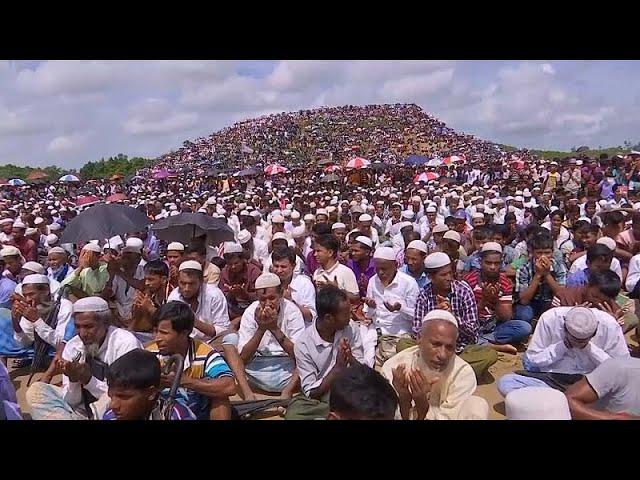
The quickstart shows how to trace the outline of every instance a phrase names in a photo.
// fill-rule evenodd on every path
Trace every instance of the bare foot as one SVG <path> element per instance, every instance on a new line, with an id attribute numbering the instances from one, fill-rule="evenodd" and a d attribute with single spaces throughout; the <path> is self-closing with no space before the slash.
<path id="1" fill-rule="evenodd" d="M 244 401 L 256 401 L 257 399 L 256 395 L 251 391 L 249 392 L 243 392 L 242 395 Z"/>
<path id="2" fill-rule="evenodd" d="M 293 395 L 293 391 L 291 390 L 285 390 L 287 389 L 283 390 L 280 396 L 281 399 L 291 399 Z"/>
<path id="3" fill-rule="evenodd" d="M 518 351 L 517 348 L 512 345 L 508 344 L 490 344 L 490 348 L 491 348 L 499 352 L 515 355 L 519 352 Z"/>

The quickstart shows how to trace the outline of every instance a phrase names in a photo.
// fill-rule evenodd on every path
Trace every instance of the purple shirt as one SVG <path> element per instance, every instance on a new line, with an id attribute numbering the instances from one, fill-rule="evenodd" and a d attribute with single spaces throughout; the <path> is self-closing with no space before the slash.
<path id="1" fill-rule="evenodd" d="M 367 267 L 363 270 L 361 270 L 357 263 L 350 259 L 347 263 L 347 265 L 354 273 L 358 284 L 360 296 L 362 297 L 366 297 L 367 288 L 369 280 L 376 274 L 375 265 L 373 259 L 370 259 Z"/>

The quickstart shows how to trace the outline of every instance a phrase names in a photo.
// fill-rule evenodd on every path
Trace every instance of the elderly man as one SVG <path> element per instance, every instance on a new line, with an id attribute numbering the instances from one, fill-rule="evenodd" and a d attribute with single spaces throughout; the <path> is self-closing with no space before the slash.
<path id="1" fill-rule="evenodd" d="M 498 380 L 497 385 L 499 391 L 504 397 L 513 390 L 529 386 L 546 386 L 562 390 L 579 379 L 583 375 L 592 371 L 603 362 L 610 358 L 629 358 L 629 352 L 622 331 L 614 318 L 604 311 L 581 307 L 562 307 L 552 308 L 541 316 L 523 359 L 524 371 L 505 375 Z"/>
<path id="2" fill-rule="evenodd" d="M 239 349 L 250 384 L 264 391 L 281 393 L 282 398 L 291 398 L 299 386 L 299 376 L 295 368 L 294 344 L 297 342 L 305 327 L 304 321 L 299 308 L 290 301 L 283 298 L 283 291 L 280 279 L 276 274 L 268 273 L 262 275 L 254 282 L 258 299 L 243 313 L 239 333 Z"/>
<path id="3" fill-rule="evenodd" d="M 69 263 L 69 256 L 67 252 L 60 247 L 53 247 L 48 251 L 47 260 L 48 266 L 46 273 L 49 278 L 60 283 L 73 274 L 74 268 Z"/>
<path id="4" fill-rule="evenodd" d="M 363 331 L 363 342 L 365 354 L 365 363 L 372 367 L 374 362 L 374 356 L 378 363 L 382 364 L 395 354 L 398 341 L 401 337 L 410 338 L 415 304 L 419 291 L 416 281 L 408 275 L 398 271 L 394 249 L 390 247 L 379 247 L 374 253 L 373 257 L 376 273 L 368 283 L 367 294 L 364 300 L 364 314 L 368 327 L 366 335 Z"/>
<path id="5" fill-rule="evenodd" d="M 107 268 L 107 264 L 100 262 L 101 249 L 96 243 L 89 243 L 82 248 L 76 270 L 60 284 L 63 286 L 68 285 L 72 294 L 79 298 L 96 295 L 100 294 L 105 287 L 110 277 Z"/>
<path id="6" fill-rule="evenodd" d="M 477 386 L 474 371 L 465 361 L 455 354 L 458 332 L 458 322 L 450 312 L 436 309 L 428 313 L 421 321 L 421 335 L 419 345 L 406 349 L 393 357 L 383 365 L 381 373 L 393 386 L 399 397 L 399 417 L 405 420 L 411 419 L 424 420 L 486 420 L 488 416 L 488 403 L 483 399 L 473 395 Z"/>
<path id="7" fill-rule="evenodd" d="M 108 366 L 118 358 L 131 350 L 142 347 L 132 333 L 110 325 L 111 316 L 107 302 L 100 297 L 86 297 L 74 303 L 74 321 L 77 333 L 65 346 L 60 359 L 55 360 L 56 373 L 62 373 L 62 388 L 42 382 L 36 382 L 27 390 L 26 399 L 32 410 L 32 416 L 35 420 L 90 419 L 99 419 L 103 417 L 108 405 L 106 374 Z"/>
<path id="8" fill-rule="evenodd" d="M 296 274 L 294 270 L 296 257 L 291 248 L 278 248 L 272 252 L 272 257 L 273 263 L 271 267 L 271 273 L 275 273 L 281 280 L 283 291 L 283 297 L 293 303 L 300 309 L 306 325 L 312 322 L 316 317 L 316 294 L 314 286 L 310 279 L 306 275 L 300 274 Z"/>

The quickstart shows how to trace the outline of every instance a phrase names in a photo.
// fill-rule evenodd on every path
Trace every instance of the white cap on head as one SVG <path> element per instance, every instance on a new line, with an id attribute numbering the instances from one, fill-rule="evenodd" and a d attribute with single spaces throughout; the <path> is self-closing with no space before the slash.
<path id="1" fill-rule="evenodd" d="M 291 232 L 291 235 L 293 239 L 304 237 L 306 234 L 306 230 L 304 226 L 300 225 L 301 226 L 294 227 Z"/>
<path id="2" fill-rule="evenodd" d="M 435 320 L 441 320 L 449 322 L 458 327 L 458 322 L 454 315 L 450 312 L 445 310 L 436 309 L 431 311 L 424 316 L 422 325 L 424 329 L 424 327 L 427 322 Z"/>
<path id="3" fill-rule="evenodd" d="M 272 273 L 263 273 L 256 279 L 255 284 L 255 290 L 273 287 L 277 287 L 281 285 L 280 278 L 276 274 Z"/>
<path id="4" fill-rule="evenodd" d="M 248 242 L 252 238 L 250 232 L 245 229 L 243 229 L 238 233 L 237 238 L 237 239 L 240 244 L 244 244 Z M 226 248 L 225 246 L 225 250 L 226 252 Z"/>
<path id="5" fill-rule="evenodd" d="M 17 248 L 13 246 L 4 246 L 0 251 L 0 257 L 16 256 L 20 256 L 22 254 L 21 253 L 18 248 Z"/>
<path id="6" fill-rule="evenodd" d="M 95 243 L 90 242 L 85 245 L 82 249 L 82 251 L 88 251 L 99 254 L 103 252 L 102 251 L 99 245 Z"/>
<path id="7" fill-rule="evenodd" d="M 338 210 L 337 209 L 335 206 L 328 206 L 326 209 L 329 214 L 334 212 Z"/>
<path id="8" fill-rule="evenodd" d="M 170 242 L 167 247 L 167 251 L 179 251 L 184 252 L 185 248 L 185 247 L 182 243 L 178 242 Z"/>
<path id="9" fill-rule="evenodd" d="M 459 233 L 455 231 L 449 230 L 444 234 L 443 238 L 445 239 L 449 239 L 458 242 L 456 243 L 461 243 L 461 237 Z"/>
<path id="10" fill-rule="evenodd" d="M 25 236 L 29 236 L 34 235 L 39 233 L 37 229 L 35 228 L 27 228 L 25 232 Z"/>
<path id="11" fill-rule="evenodd" d="M 143 247 L 143 241 L 136 237 L 131 237 L 126 240 L 125 245 L 123 249 L 123 253 L 136 253 L 141 254 Z"/>
<path id="12" fill-rule="evenodd" d="M 261 215 L 259 211 L 255 210 L 250 212 L 250 216 L 257 218 L 261 217 Z"/>
<path id="13" fill-rule="evenodd" d="M 596 242 L 597 244 L 601 244 L 607 246 L 611 251 L 615 251 L 616 247 L 616 242 L 613 238 L 609 237 L 600 237 Z"/>
<path id="14" fill-rule="evenodd" d="M 315 216 L 312 214 L 306 214 L 303 219 L 305 220 L 303 221 L 311 221 L 315 220 Z"/>
<path id="15" fill-rule="evenodd" d="M 561 392 L 552 388 L 542 387 L 526 387 L 511 391 L 505 398 L 505 405 L 506 415 L 508 420 L 571 420 L 571 414 L 566 396 Z"/>
<path id="16" fill-rule="evenodd" d="M 495 242 L 486 242 L 483 246 L 481 251 L 484 252 L 493 252 L 502 253 L 503 250 L 502 247 L 499 243 Z"/>
<path id="17" fill-rule="evenodd" d="M 179 267 L 179 271 L 188 270 L 193 270 L 202 271 L 202 267 L 200 263 L 194 260 L 189 260 L 181 263 Z"/>
<path id="18" fill-rule="evenodd" d="M 105 300 L 100 297 L 94 296 L 90 297 L 86 297 L 78 300 L 73 304 L 73 309 L 74 313 L 97 312 L 105 312 L 109 310 L 108 304 Z"/>
<path id="19" fill-rule="evenodd" d="M 24 270 L 26 270 L 39 274 L 43 274 L 44 272 L 44 267 L 40 264 L 36 262 L 32 261 L 23 264 L 21 268 Z"/>
<path id="20" fill-rule="evenodd" d="M 45 284 L 49 285 L 49 280 L 47 276 L 40 273 L 37 273 L 25 276 L 22 282 L 22 285 L 37 284 Z"/>
<path id="21" fill-rule="evenodd" d="M 396 255 L 394 250 L 390 247 L 378 247 L 374 252 L 373 258 L 378 259 L 392 261 L 396 262 Z"/>
<path id="22" fill-rule="evenodd" d="M 361 222 L 368 222 L 373 220 L 373 218 L 368 214 L 363 214 L 359 216 L 358 219 Z"/>
<path id="23" fill-rule="evenodd" d="M 340 222 L 337 222 L 333 224 L 331 228 L 333 230 L 340 229 L 338 228 L 346 229 L 346 225 L 344 223 Z"/>
<path id="24" fill-rule="evenodd" d="M 54 247 L 49 250 L 48 254 L 59 254 L 68 255 L 68 252 L 66 251 L 61 247 Z"/>
<path id="25" fill-rule="evenodd" d="M 449 231 L 449 228 L 444 224 L 436 224 L 433 229 L 433 233 L 443 233 Z"/>
<path id="26" fill-rule="evenodd" d="M 472 215 L 472 219 L 484 219 L 484 214 L 482 213 L 477 212 Z"/>
<path id="27" fill-rule="evenodd" d="M 274 234 L 271 240 L 271 242 L 276 241 L 274 240 L 279 240 L 283 239 L 288 241 L 287 235 L 281 232 L 276 232 L 278 233 Z"/>
<path id="28" fill-rule="evenodd" d="M 435 207 L 431 206 L 426 208 L 426 213 L 437 213 L 437 211 Z"/>
<path id="29" fill-rule="evenodd" d="M 13 224 L 14 222 L 15 221 L 11 218 L 5 218 L 1 220 L 0 221 L 0 225 L 8 224 L 9 223 Z"/>
<path id="30" fill-rule="evenodd" d="M 243 251 L 242 245 L 238 243 L 232 242 L 224 242 L 224 254 L 231 254 L 242 253 Z"/>
<path id="31" fill-rule="evenodd" d="M 414 249 L 420 251 L 424 253 L 427 253 L 428 249 L 426 243 L 421 240 L 413 240 L 408 244 L 407 249 Z"/>
<path id="32" fill-rule="evenodd" d="M 49 246 L 53 245 L 58 242 L 59 238 L 58 236 L 52 233 L 46 236 L 46 242 Z"/>
<path id="33" fill-rule="evenodd" d="M 451 261 L 448 255 L 442 252 L 433 252 L 426 257 L 425 262 L 425 268 L 430 269 L 438 269 L 446 266 L 451 264 Z"/>
<path id="34" fill-rule="evenodd" d="M 25 229 L 28 227 L 19 219 L 13 223 L 13 228 L 18 228 Z"/>
<path id="35" fill-rule="evenodd" d="M 44 219 L 40 217 L 36 217 L 34 221 L 34 225 L 36 225 L 36 226 L 41 224 L 44 223 Z"/>
<path id="36" fill-rule="evenodd" d="M 591 337 L 596 333 L 598 326 L 598 321 L 595 315 L 589 308 L 583 307 L 575 307 L 567 312 L 565 319 L 565 327 L 572 336 L 580 340 L 585 340 Z"/>
<path id="37" fill-rule="evenodd" d="M 294 211 L 291 212 L 291 217 L 293 220 L 297 220 L 300 219 L 301 216 L 299 212 L 294 210 Z"/>
<path id="38" fill-rule="evenodd" d="M 365 245 L 369 247 L 370 249 L 373 248 L 373 244 L 372 240 L 368 237 L 361 235 L 359 236 L 354 240 Z"/>
<path id="39" fill-rule="evenodd" d="M 318 209 L 316 213 L 316 217 L 320 215 L 323 215 L 328 216 L 328 214 L 326 210 L 324 209 Z"/>
<path id="40" fill-rule="evenodd" d="M 285 219 L 283 218 L 285 217 L 280 214 L 276 215 L 274 215 L 271 220 L 271 223 L 284 223 Z"/>

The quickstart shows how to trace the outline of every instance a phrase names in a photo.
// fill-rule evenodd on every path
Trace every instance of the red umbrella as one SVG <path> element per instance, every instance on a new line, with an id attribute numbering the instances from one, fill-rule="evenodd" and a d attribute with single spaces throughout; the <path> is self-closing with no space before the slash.
<path id="1" fill-rule="evenodd" d="M 324 171 L 330 173 L 337 171 L 338 171 L 342 168 L 340 166 L 336 165 L 330 165 L 325 168 Z"/>
<path id="2" fill-rule="evenodd" d="M 96 196 L 92 195 L 87 195 L 83 196 L 78 196 L 75 202 L 76 206 L 84 206 L 95 203 L 100 202 L 100 198 Z"/>
<path id="3" fill-rule="evenodd" d="M 352 159 L 346 164 L 346 169 L 360 169 L 369 167 L 371 162 L 370 161 L 360 157 L 356 157 Z"/>
<path id="4" fill-rule="evenodd" d="M 270 175 L 274 175 L 286 172 L 288 170 L 285 168 L 278 164 L 272 164 L 267 166 L 264 170 L 266 174 Z"/>
<path id="5" fill-rule="evenodd" d="M 427 182 L 433 180 L 437 179 L 441 176 L 440 175 L 434 172 L 424 172 L 415 176 L 413 180 L 413 183 Z"/>
<path id="6" fill-rule="evenodd" d="M 116 193 L 106 198 L 106 201 L 114 203 L 126 200 L 128 200 L 128 196 L 126 194 L 122 193 Z"/>
<path id="7" fill-rule="evenodd" d="M 464 155 L 460 155 L 458 156 L 454 155 L 449 157 L 444 158 L 443 163 L 448 165 L 452 163 L 463 163 L 466 161 L 466 157 Z"/>

